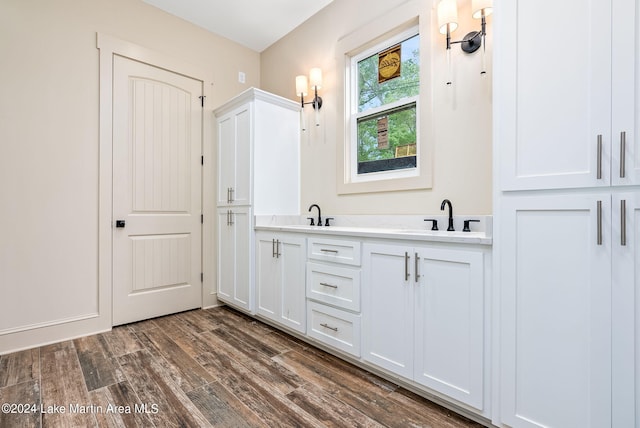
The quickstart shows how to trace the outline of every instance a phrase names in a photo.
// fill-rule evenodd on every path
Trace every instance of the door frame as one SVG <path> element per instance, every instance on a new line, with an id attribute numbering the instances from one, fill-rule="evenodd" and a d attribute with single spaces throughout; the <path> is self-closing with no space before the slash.
<path id="1" fill-rule="evenodd" d="M 98 302 L 99 314 L 104 326 L 109 328 L 113 325 L 112 312 L 113 272 L 113 162 L 113 60 L 116 55 L 153 66 L 203 82 L 204 107 L 202 111 L 202 153 L 205 159 L 201 176 L 202 181 L 201 196 L 203 217 L 201 262 L 203 275 L 202 288 L 202 307 L 216 305 L 214 260 L 215 188 L 213 141 L 212 131 L 213 123 L 212 109 L 207 107 L 211 104 L 212 82 L 206 78 L 207 74 L 203 69 L 187 62 L 105 34 L 97 33 L 97 47 L 99 51 L 99 136 L 98 261 L 98 279 L 99 287 Z"/>

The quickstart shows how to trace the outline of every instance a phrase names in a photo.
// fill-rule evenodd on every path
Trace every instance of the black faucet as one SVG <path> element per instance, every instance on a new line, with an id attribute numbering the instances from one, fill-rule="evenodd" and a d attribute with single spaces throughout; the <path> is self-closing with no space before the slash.
<path id="1" fill-rule="evenodd" d="M 318 217 L 317 224 L 318 226 L 322 226 L 322 222 L 321 211 L 320 207 L 316 204 L 312 204 L 309 208 L 309 210 L 307 211 L 311 212 L 314 206 L 315 207 L 318 209 Z"/>
<path id="2" fill-rule="evenodd" d="M 448 225 L 447 231 L 455 231 L 453 224 L 453 213 L 452 206 L 451 202 L 447 199 L 443 199 L 441 206 L 441 210 L 445 210 L 445 205 L 448 205 L 449 210 Z"/>

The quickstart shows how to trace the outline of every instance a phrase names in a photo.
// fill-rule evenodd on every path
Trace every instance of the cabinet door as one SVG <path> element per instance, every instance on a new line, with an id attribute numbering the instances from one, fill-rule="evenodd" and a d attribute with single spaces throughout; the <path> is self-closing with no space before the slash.
<path id="1" fill-rule="evenodd" d="M 640 128 L 640 106 L 638 102 L 640 98 L 640 7 L 637 0 L 613 0 L 613 48 L 612 57 L 613 91 L 612 98 L 613 102 L 612 147 L 612 182 L 616 185 L 625 185 L 640 184 L 640 136 L 637 132 Z"/>
<path id="2" fill-rule="evenodd" d="M 635 427 L 640 426 L 640 387 L 640 274 L 638 270 L 640 266 L 640 192 L 614 194 L 612 205 L 612 250 L 612 307 L 615 309 L 612 314 L 612 370 L 612 378 L 613 427 Z"/>
<path id="3" fill-rule="evenodd" d="M 223 301 L 237 308 L 251 312 L 253 308 L 253 280 L 251 267 L 253 262 L 252 241 L 252 225 L 249 208 L 218 209 L 218 297 Z"/>
<path id="4" fill-rule="evenodd" d="M 231 205 L 250 205 L 250 178 L 252 125 L 251 118 L 251 104 L 249 103 L 225 115 L 218 118 L 218 131 L 217 135 L 218 155 L 218 206 Z"/>
<path id="5" fill-rule="evenodd" d="M 261 232 L 256 234 L 256 277 L 257 299 L 257 313 L 274 321 L 300 332 L 306 332 L 305 265 L 305 239 L 294 236 Z"/>
<path id="6" fill-rule="evenodd" d="M 282 266 L 281 297 L 280 295 L 281 306 L 280 321 L 285 325 L 293 329 L 303 333 L 306 331 L 306 304 L 305 281 L 305 263 L 306 259 L 305 242 L 304 238 L 287 235 L 281 237 L 279 246 L 280 262 Z"/>
<path id="7" fill-rule="evenodd" d="M 413 376 L 413 357 L 414 315 L 413 308 L 414 286 L 411 271 L 412 249 L 403 246 L 365 243 L 363 247 L 362 327 L 363 341 L 363 359 L 409 379 Z"/>
<path id="8" fill-rule="evenodd" d="M 496 25 L 496 66 L 497 122 L 501 125 L 495 130 L 498 146 L 501 190 L 571 188 L 609 185 L 610 179 L 611 114 L 611 0 L 520 0 L 500 2 L 500 26 Z M 598 159 L 602 160 L 601 179 L 598 179 Z M 598 154 L 598 138 L 601 134 L 602 154 Z"/>
<path id="9" fill-rule="evenodd" d="M 414 256 L 418 256 L 417 273 L 418 281 L 415 300 L 416 322 L 415 347 L 415 381 L 480 410 L 483 410 L 483 375 L 484 287 L 484 278 L 483 255 L 481 251 L 452 250 L 439 248 L 416 248 Z"/>
<path id="10" fill-rule="evenodd" d="M 256 273 L 257 313 L 275 321 L 278 321 L 280 311 L 279 307 L 279 303 L 281 279 L 281 266 L 279 258 L 277 257 L 276 238 L 272 233 L 256 233 Z"/>
<path id="11" fill-rule="evenodd" d="M 568 194 L 548 196 L 506 196 L 501 199 L 500 270 L 498 278 L 501 295 L 500 334 L 501 404 L 502 422 L 515 427 L 535 427 L 550 426 L 568 428 L 611 427 L 611 222 L 610 194 Z"/>

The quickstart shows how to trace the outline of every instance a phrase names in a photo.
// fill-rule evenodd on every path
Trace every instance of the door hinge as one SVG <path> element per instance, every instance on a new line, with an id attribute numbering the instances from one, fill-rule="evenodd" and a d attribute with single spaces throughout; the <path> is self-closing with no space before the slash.
<path id="1" fill-rule="evenodd" d="M 204 274 L 201 272 L 200 278 L 201 276 L 201 282 L 205 281 L 204 280 Z"/>
<path id="2" fill-rule="evenodd" d="M 206 96 L 201 95 L 200 97 L 199 95 L 199 99 L 201 100 L 201 107 L 204 107 L 204 104 Z"/>
<path id="3" fill-rule="evenodd" d="M 201 215 L 201 223 L 202 225 L 204 221 L 204 217 L 202 213 Z"/>

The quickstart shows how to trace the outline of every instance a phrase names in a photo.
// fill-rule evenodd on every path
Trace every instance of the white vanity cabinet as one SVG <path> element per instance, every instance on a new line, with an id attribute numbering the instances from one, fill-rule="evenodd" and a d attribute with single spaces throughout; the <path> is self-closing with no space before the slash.
<path id="1" fill-rule="evenodd" d="M 360 241 L 345 239 L 319 237 L 315 236 L 308 238 L 308 249 L 306 271 L 306 296 L 308 300 L 307 309 L 307 335 L 325 344 L 356 357 L 360 357 L 360 274 L 361 246 Z"/>
<path id="2" fill-rule="evenodd" d="M 215 110 L 217 133 L 217 181 L 218 237 L 217 242 L 218 264 L 217 297 L 223 302 L 249 313 L 255 313 L 255 297 L 254 272 L 255 250 L 253 222 L 254 215 L 298 215 L 300 204 L 299 185 L 300 181 L 299 160 L 299 113 L 300 107 L 298 103 L 257 89 L 251 88 Z"/>
<path id="3" fill-rule="evenodd" d="M 418 383 L 478 410 L 484 411 L 485 331 L 485 250 L 481 249 L 421 245 L 417 246 L 400 243 L 364 243 L 363 248 L 362 332 L 364 360 Z"/>
<path id="4" fill-rule="evenodd" d="M 276 234 L 268 232 L 256 232 L 256 290 L 257 314 L 298 332 L 305 333 L 306 328 L 305 272 L 306 248 L 306 237 L 296 234 Z"/>

